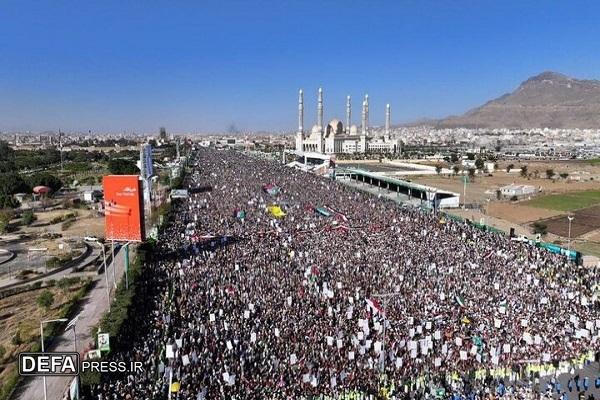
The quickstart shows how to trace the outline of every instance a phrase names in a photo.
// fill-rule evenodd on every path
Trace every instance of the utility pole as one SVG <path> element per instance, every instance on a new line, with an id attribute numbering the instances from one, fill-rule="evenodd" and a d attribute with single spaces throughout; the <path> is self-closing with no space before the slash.
<path id="1" fill-rule="evenodd" d="M 403 295 L 402 293 L 398 292 L 375 294 L 372 296 L 376 298 L 382 300 L 384 312 L 387 309 L 388 301 L 393 298 Z M 386 330 L 387 318 L 384 317 L 383 328 L 383 339 L 382 348 L 383 358 L 380 367 L 382 373 L 385 370 L 386 352 Z"/>

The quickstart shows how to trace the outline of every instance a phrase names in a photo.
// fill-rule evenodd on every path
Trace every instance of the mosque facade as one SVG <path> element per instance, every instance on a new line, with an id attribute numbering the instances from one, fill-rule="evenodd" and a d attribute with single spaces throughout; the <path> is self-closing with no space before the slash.
<path id="1" fill-rule="evenodd" d="M 351 125 L 352 110 L 351 105 L 351 97 L 347 95 L 346 108 L 346 118 L 345 125 L 339 119 L 333 119 L 324 127 L 323 114 L 323 90 L 319 87 L 317 106 L 317 122 L 308 133 L 304 131 L 304 108 L 303 91 L 299 90 L 298 109 L 298 130 L 296 136 L 296 153 L 301 154 L 308 152 L 327 154 L 388 153 L 398 153 L 402 150 L 400 141 L 392 138 L 390 129 L 391 113 L 390 105 L 386 104 L 386 114 L 384 135 L 372 136 L 369 127 L 369 98 L 366 94 L 362 103 L 361 126 Z"/>

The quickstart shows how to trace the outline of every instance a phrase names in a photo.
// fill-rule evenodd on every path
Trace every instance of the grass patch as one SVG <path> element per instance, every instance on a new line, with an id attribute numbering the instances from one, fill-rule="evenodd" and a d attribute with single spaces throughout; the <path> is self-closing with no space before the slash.
<path id="1" fill-rule="evenodd" d="M 593 159 L 587 160 L 587 163 L 593 166 L 600 165 L 600 158 L 595 158 L 597 159 Z"/>
<path id="2" fill-rule="evenodd" d="M 570 211 L 584 208 L 600 204 L 600 190 L 592 190 L 588 191 L 584 191 L 559 194 L 554 194 L 542 196 L 523 203 L 525 205 L 559 211 Z"/>
<path id="3" fill-rule="evenodd" d="M 54 309 L 53 314 L 46 317 L 51 318 L 69 318 L 73 317 L 79 303 L 93 285 L 93 281 L 88 278 L 70 278 L 62 283 L 65 290 L 71 289 L 75 291 L 68 294 L 68 300 L 61 305 L 59 309 Z M 38 320 L 34 321 L 25 321 L 23 325 L 19 325 L 13 337 L 13 346 L 21 346 L 19 351 L 39 352 L 41 348 L 40 343 Z M 12 394 L 14 389 L 20 382 L 21 378 L 18 373 L 16 358 L 8 357 L 2 361 L 6 364 L 4 371 L 0 377 L 0 400 L 8 400 Z M 62 334 L 64 327 L 62 324 L 50 324 L 45 327 L 44 334 L 47 343 L 56 335 Z M 23 317 L 26 320 L 30 317 Z"/>

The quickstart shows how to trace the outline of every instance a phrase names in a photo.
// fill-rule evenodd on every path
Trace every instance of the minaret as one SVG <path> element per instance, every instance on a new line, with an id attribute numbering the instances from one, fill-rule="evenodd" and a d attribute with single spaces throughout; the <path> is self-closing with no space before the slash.
<path id="1" fill-rule="evenodd" d="M 362 104 L 362 116 L 361 125 L 362 135 L 366 135 L 367 133 L 367 104 L 365 99 Z"/>
<path id="2" fill-rule="evenodd" d="M 345 128 L 346 134 L 350 134 L 351 118 L 351 96 L 349 95 L 347 96 L 346 109 L 346 130 Z"/>
<path id="3" fill-rule="evenodd" d="M 318 93 L 318 107 L 317 124 L 321 131 L 322 133 L 323 129 L 323 93 L 322 88 L 319 88 Z"/>
<path id="4" fill-rule="evenodd" d="M 367 104 L 366 101 L 363 101 L 362 106 L 362 111 L 361 130 L 359 146 L 359 152 L 362 153 L 366 153 L 367 151 L 366 139 L 367 131 L 367 116 L 366 112 L 367 108 Z"/>
<path id="5" fill-rule="evenodd" d="M 303 151 L 303 135 L 304 129 L 303 125 L 304 115 L 303 92 L 302 89 L 299 90 L 298 105 L 298 130 L 296 136 L 296 150 L 297 154 L 302 153 Z"/>
<path id="6" fill-rule="evenodd" d="M 324 153 L 324 136 L 323 113 L 323 92 L 322 88 L 319 88 L 318 97 L 318 119 L 317 123 L 319 128 L 319 140 L 318 153 Z"/>
<path id="7" fill-rule="evenodd" d="M 391 133 L 390 129 L 391 121 L 391 113 L 390 104 L 387 104 L 386 106 L 386 110 L 385 129 L 385 134 L 386 138 L 390 138 Z"/>
<path id="8" fill-rule="evenodd" d="M 365 96 L 365 123 L 366 129 L 365 131 L 368 137 L 369 116 L 369 97 L 367 93 Z"/>

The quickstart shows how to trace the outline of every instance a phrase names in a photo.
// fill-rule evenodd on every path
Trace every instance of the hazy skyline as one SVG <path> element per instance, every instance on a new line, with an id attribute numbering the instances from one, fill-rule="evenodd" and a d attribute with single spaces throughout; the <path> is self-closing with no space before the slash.
<path id="1" fill-rule="evenodd" d="M 383 124 L 385 103 L 392 103 L 392 123 L 457 114 L 516 88 L 522 80 L 548 69 L 579 78 L 600 78 L 600 26 L 597 22 L 600 2 L 582 1 L 539 2 L 540 1 L 449 1 L 355 2 L 341 1 L 181 2 L 106 1 L 102 2 L 48 1 L 4 1 L 0 9 L 0 130 L 130 131 L 155 132 L 163 125 L 171 132 L 226 131 L 232 123 L 240 130 L 296 130 L 297 89 L 305 90 L 305 126 L 310 128 L 316 119 L 316 91 L 322 85 L 325 93 L 325 119 L 344 118 L 345 95 L 353 96 L 353 122 L 359 124 L 361 96 L 369 92 L 371 124 Z"/>

